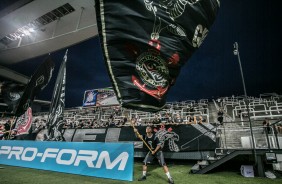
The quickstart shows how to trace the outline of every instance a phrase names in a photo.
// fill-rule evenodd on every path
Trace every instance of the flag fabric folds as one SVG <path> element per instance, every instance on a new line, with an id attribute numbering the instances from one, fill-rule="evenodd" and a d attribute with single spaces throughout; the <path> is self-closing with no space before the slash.
<path id="1" fill-rule="evenodd" d="M 36 95 L 38 95 L 45 87 L 49 82 L 52 76 L 52 74 L 54 67 L 54 63 L 49 56 L 41 65 L 40 65 L 36 71 L 32 76 L 24 91 L 22 96 L 19 102 L 14 111 L 15 116 L 19 116 L 23 114 L 31 106 Z"/>
<path id="2" fill-rule="evenodd" d="M 114 0 L 96 0 L 96 4 L 97 24 L 105 62 L 115 91 L 120 104 L 124 107 L 128 108 L 154 112 L 161 110 L 164 106 L 166 101 L 166 97 L 170 87 L 174 84 L 181 68 L 192 55 L 199 47 L 207 35 L 216 17 L 220 4 L 219 0 L 133 0 L 124 0 L 120 1 Z"/>
<path id="3" fill-rule="evenodd" d="M 64 140 L 64 139 L 62 135 L 63 118 L 63 113 L 65 106 L 65 95 L 66 75 L 66 69 L 67 55 L 68 49 L 65 54 L 64 58 L 59 70 L 56 81 L 53 93 L 52 100 L 50 107 L 47 123 L 48 130 L 48 134 L 46 138 L 46 140 L 52 140 L 59 141 Z"/>
<path id="4" fill-rule="evenodd" d="M 8 105 L 8 110 L 13 111 L 16 107 L 20 100 L 24 92 L 24 90 L 26 86 L 22 84 L 18 84 L 10 82 L 9 82 L 2 84 L 1 90 L 3 97 L 4 102 Z"/>

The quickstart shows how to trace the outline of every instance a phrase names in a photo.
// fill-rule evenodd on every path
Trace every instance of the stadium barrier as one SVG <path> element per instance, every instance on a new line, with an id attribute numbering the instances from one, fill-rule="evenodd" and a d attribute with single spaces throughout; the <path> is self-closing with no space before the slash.
<path id="1" fill-rule="evenodd" d="M 164 142 L 163 149 L 164 152 L 182 152 L 205 151 L 213 151 L 216 147 L 216 131 L 215 127 L 211 124 L 205 123 L 200 124 L 174 125 L 165 126 L 156 126 L 154 129 L 160 140 Z M 132 127 L 125 126 L 123 127 L 110 127 L 91 129 L 65 129 L 63 135 L 67 142 L 130 142 L 134 142 L 134 150 L 140 152 L 145 152 L 147 151 L 142 142 L 138 139 L 133 131 Z M 146 126 L 137 126 L 138 131 L 142 134 L 145 134 Z M 37 140 L 43 140 L 43 134 L 46 133 L 46 129 L 37 135 Z M 195 137 L 199 137 L 196 140 Z"/>

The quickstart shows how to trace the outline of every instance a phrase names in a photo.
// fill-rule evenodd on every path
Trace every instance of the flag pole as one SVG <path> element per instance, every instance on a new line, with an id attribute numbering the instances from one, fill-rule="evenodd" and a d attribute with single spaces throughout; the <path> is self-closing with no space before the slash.
<path id="1" fill-rule="evenodd" d="M 133 130 L 137 130 L 136 132 L 134 131 L 139 139 L 143 140 L 142 141 L 150 151 L 151 152 L 153 153 L 153 151 L 150 146 L 146 143 L 142 136 L 142 134 L 141 136 L 137 129 L 135 128 L 134 123 L 135 123 L 133 119 L 135 118 L 131 119 L 131 125 L 133 129 Z"/>
<path id="2" fill-rule="evenodd" d="M 11 132 L 13 126 L 16 122 L 17 118 L 14 118 L 17 116 L 13 116 L 10 126 L 10 128 L 8 136 L 8 140 L 10 140 Z"/>

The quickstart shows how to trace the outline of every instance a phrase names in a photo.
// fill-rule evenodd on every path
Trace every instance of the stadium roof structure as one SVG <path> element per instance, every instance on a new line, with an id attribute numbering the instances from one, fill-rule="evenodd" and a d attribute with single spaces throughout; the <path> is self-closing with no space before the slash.
<path id="1" fill-rule="evenodd" d="M 57 1 L 35 0 L 11 0 L 2 2 L 1 0 L 0 11 L 0 81 L 10 81 L 22 84 L 28 84 L 29 77 L 7 68 L 3 66 L 13 64 L 53 52 L 81 42 L 97 35 L 97 30 L 94 4 L 94 0 L 63 0 Z"/>
<path id="2" fill-rule="evenodd" d="M 97 35 L 97 31 L 94 4 L 94 0 L 85 0 L 81 1 L 73 0 L 48 1 L 44 0 L 17 0 L 12 4 L 0 10 L 0 65 L 7 64 L 11 64 L 19 62 L 49 53 L 61 49 L 88 39 Z M 0 76 L 12 78 L 11 77 L 10 73 L 1 67 Z M 18 81 L 25 80 L 26 77 L 12 74 L 13 80 Z"/>

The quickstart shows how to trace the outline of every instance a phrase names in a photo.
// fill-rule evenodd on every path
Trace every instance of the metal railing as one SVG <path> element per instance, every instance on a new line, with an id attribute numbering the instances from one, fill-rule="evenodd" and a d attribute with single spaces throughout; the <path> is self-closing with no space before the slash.
<path id="1" fill-rule="evenodd" d="M 248 122 L 244 123 L 246 124 L 242 126 L 241 122 L 233 122 L 231 123 L 225 123 L 217 128 L 217 135 L 219 143 L 218 142 L 219 148 L 226 149 L 253 149 L 252 143 L 252 139 L 250 129 L 247 124 Z M 282 121 L 278 120 L 268 126 L 269 127 L 262 126 L 262 121 L 254 121 L 253 133 L 255 149 L 282 149 L 282 132 L 277 131 L 277 124 L 282 123 Z"/>

